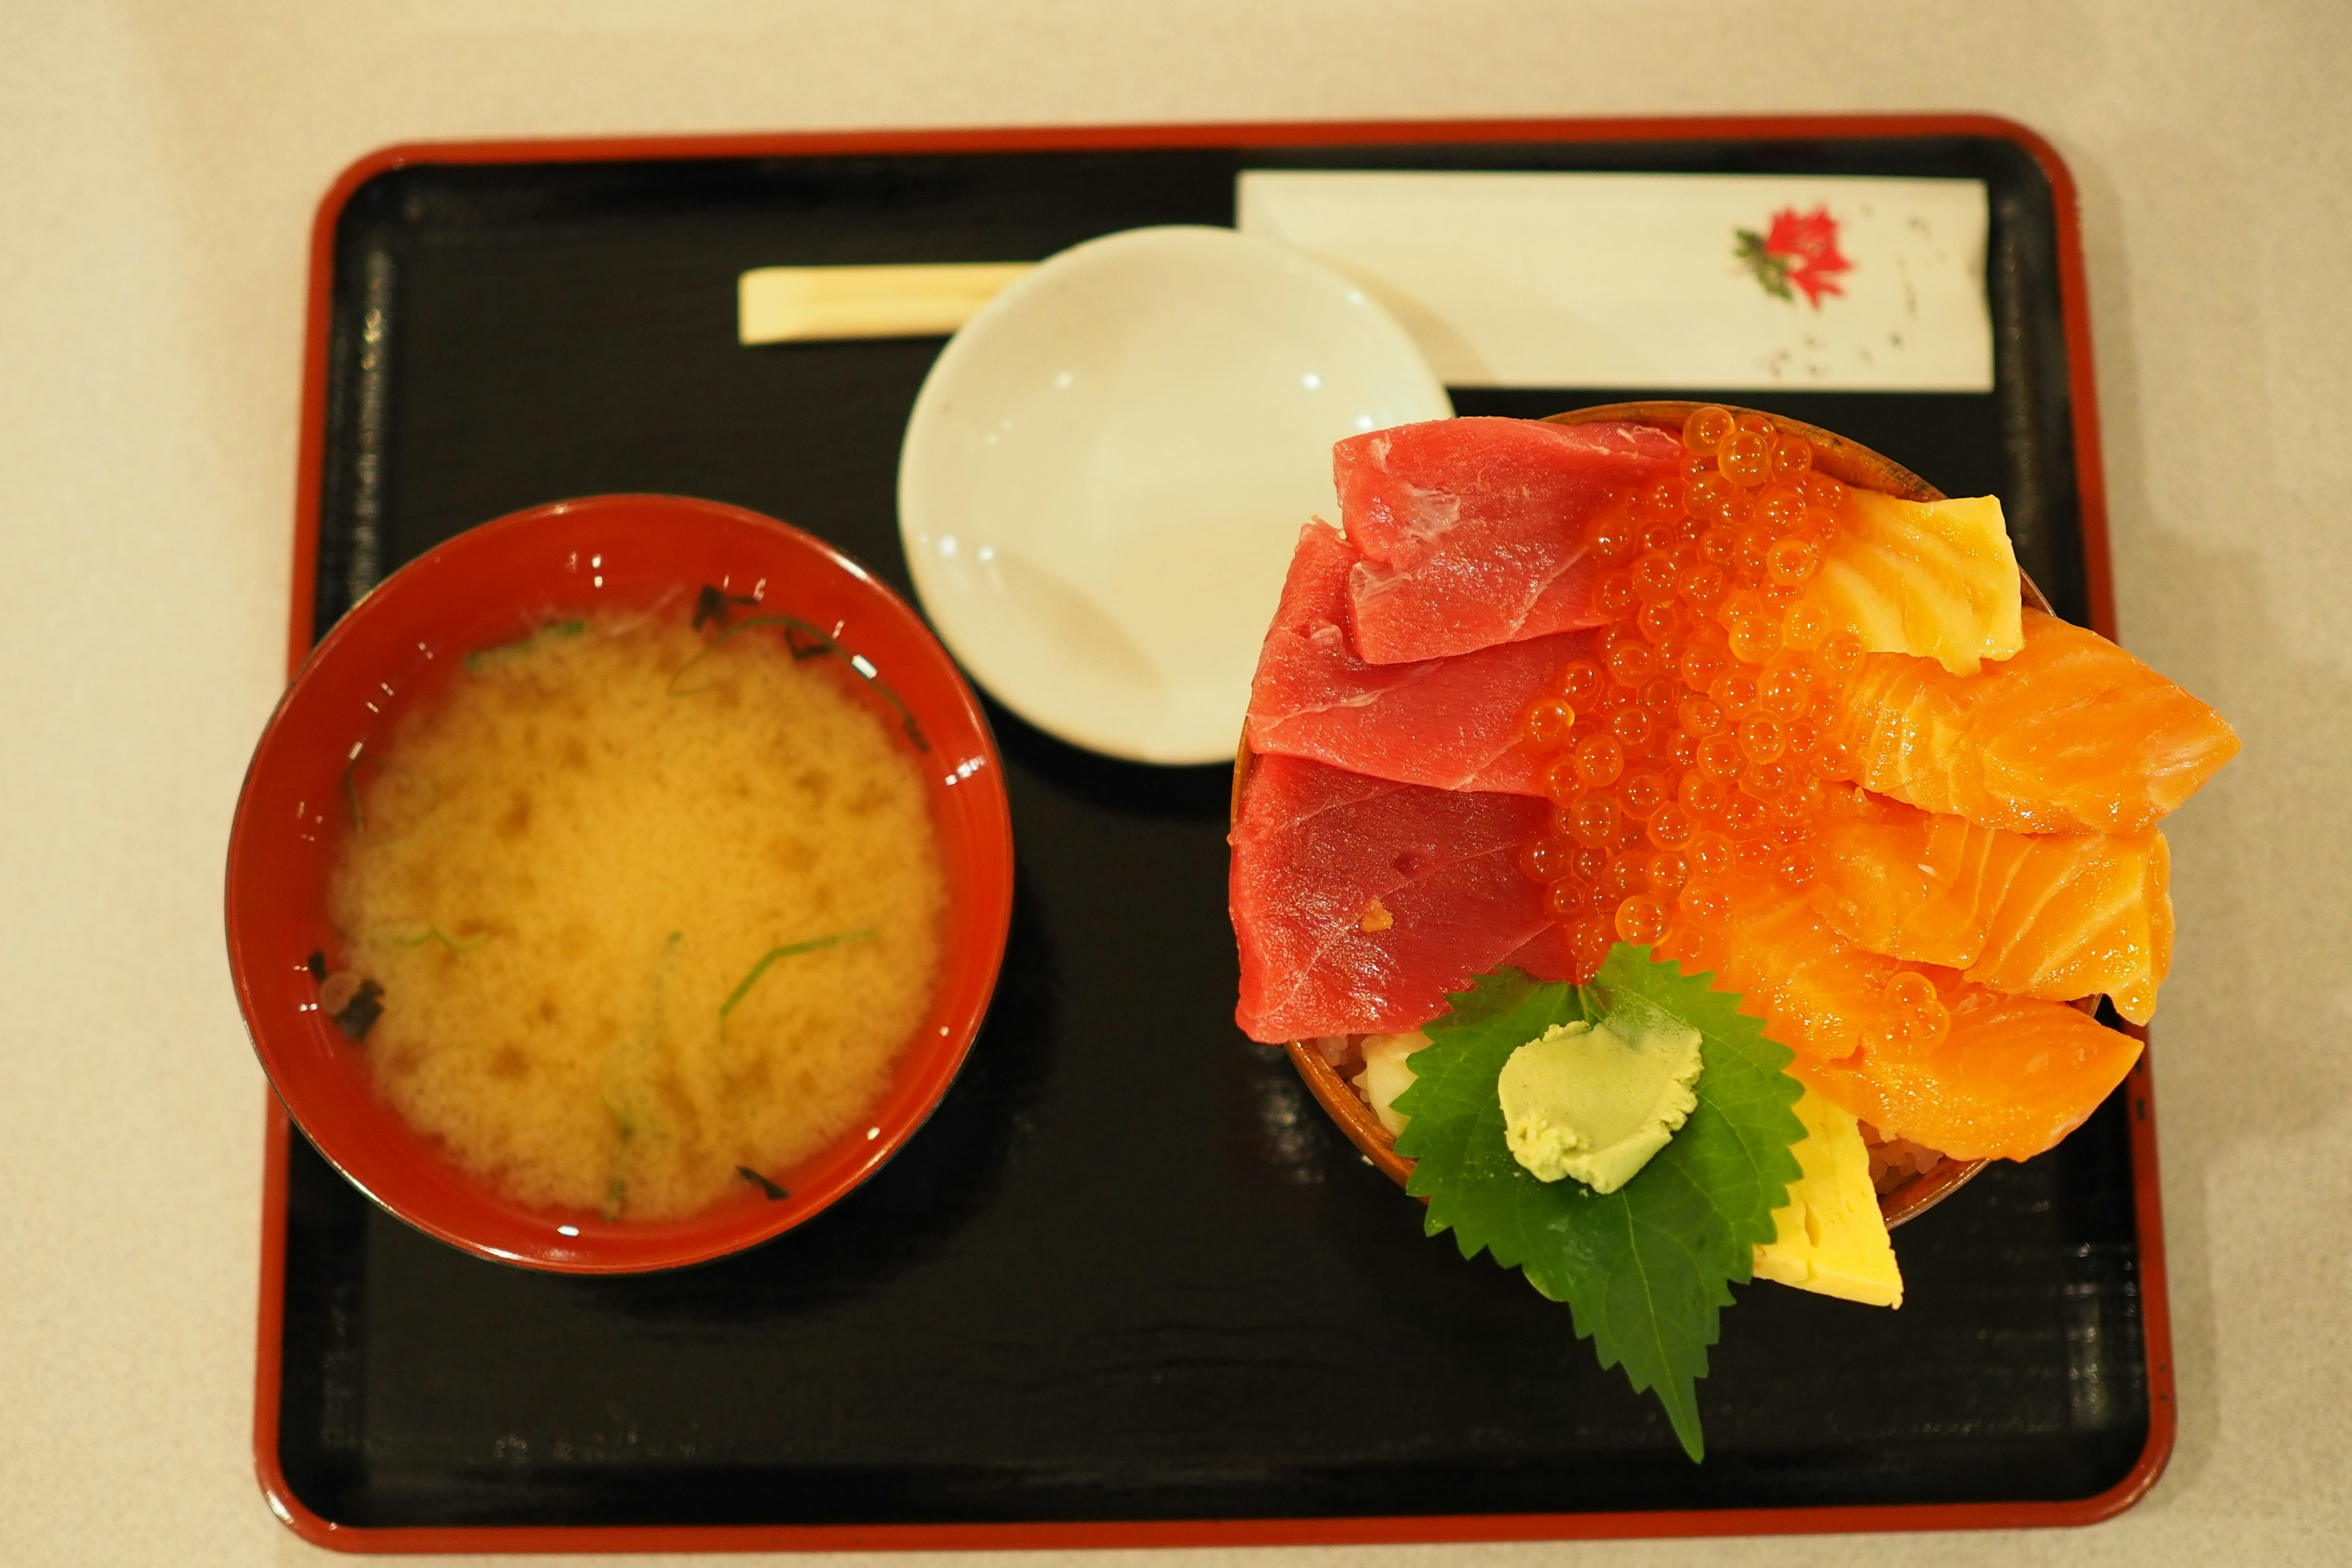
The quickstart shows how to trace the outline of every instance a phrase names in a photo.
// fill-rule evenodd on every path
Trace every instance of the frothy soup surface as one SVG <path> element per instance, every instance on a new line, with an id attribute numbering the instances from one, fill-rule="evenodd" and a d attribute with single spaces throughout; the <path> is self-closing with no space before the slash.
<path id="1" fill-rule="evenodd" d="M 405 718 L 378 763 L 354 770 L 356 820 L 342 847 L 329 897 L 345 967 L 382 986 L 382 1010 L 362 1047 L 379 1092 L 474 1174 L 525 1205 L 600 1210 L 608 1219 L 681 1217 L 746 1187 L 741 1173 L 784 1171 L 852 1127 L 878 1095 L 929 1003 L 940 964 L 946 880 L 920 773 L 909 746 L 853 691 L 835 659 L 796 660 L 774 626 L 698 631 L 678 614 L 557 623 L 520 643 L 475 655 L 446 696 Z"/>

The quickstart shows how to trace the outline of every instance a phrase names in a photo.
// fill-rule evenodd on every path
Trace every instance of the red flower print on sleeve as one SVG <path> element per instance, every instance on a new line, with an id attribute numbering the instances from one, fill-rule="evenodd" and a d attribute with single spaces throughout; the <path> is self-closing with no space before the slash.
<path id="1" fill-rule="evenodd" d="M 1769 295 L 1793 302 L 1796 291 L 1801 291 L 1813 309 L 1820 309 L 1822 295 L 1843 295 L 1836 276 L 1852 270 L 1853 264 L 1838 250 L 1838 225 L 1823 204 L 1806 215 L 1790 206 L 1774 214 L 1769 232 L 1738 229 L 1735 253 Z"/>

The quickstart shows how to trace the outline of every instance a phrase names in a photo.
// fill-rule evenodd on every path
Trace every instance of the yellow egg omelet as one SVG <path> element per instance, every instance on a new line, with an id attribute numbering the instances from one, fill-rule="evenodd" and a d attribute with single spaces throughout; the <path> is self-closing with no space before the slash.
<path id="1" fill-rule="evenodd" d="M 1854 1116 L 1832 1105 L 1809 1087 L 1792 1109 L 1807 1129 L 1807 1136 L 1793 1146 L 1802 1174 L 1789 1189 L 1788 1203 L 1775 1211 L 1776 1238 L 1756 1249 L 1756 1277 L 1871 1306 L 1900 1307 L 1904 1286 L 1869 1173 L 1869 1154 Z"/>

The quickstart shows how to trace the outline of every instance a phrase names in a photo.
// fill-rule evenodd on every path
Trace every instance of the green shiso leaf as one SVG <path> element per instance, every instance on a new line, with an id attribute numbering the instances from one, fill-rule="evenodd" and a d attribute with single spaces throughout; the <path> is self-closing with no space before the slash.
<path id="1" fill-rule="evenodd" d="M 1765 1037 L 1761 1024 L 1736 1011 L 1736 999 L 1640 947 L 1618 943 L 1600 970 L 1594 988 L 1537 982 L 1514 968 L 1478 977 L 1446 1015 L 1424 1026 L 1432 1044 L 1408 1058 L 1416 1080 L 1394 1103 L 1410 1120 L 1396 1152 L 1417 1162 L 1407 1190 L 1428 1200 L 1425 1227 L 1431 1237 L 1450 1229 L 1465 1258 L 1487 1251 L 1500 1267 L 1518 1268 L 1542 1295 L 1569 1305 L 1576 1335 L 1592 1339 L 1602 1368 L 1622 1365 L 1635 1392 L 1654 1391 L 1690 1458 L 1702 1460 L 1705 1449 L 1696 1395 L 1733 1283 L 1750 1279 L 1754 1247 L 1775 1236 L 1772 1215 L 1801 1171 L 1790 1147 L 1805 1134 L 1791 1109 L 1802 1089 L 1784 1070 L 1793 1053 Z M 1553 1026 L 1649 1006 L 1701 1033 L 1703 1068 L 1687 1122 L 1625 1187 L 1601 1197 L 1573 1179 L 1545 1184 L 1517 1164 L 1507 1149 L 1496 1080 L 1513 1051 Z"/>

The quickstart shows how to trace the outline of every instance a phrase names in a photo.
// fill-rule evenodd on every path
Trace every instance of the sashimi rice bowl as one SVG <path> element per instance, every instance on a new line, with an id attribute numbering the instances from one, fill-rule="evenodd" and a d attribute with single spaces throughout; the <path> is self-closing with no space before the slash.
<path id="1" fill-rule="evenodd" d="M 1339 520 L 1304 527 L 1255 679 L 1234 789 L 1231 906 L 1242 962 L 1237 1022 L 1253 1039 L 1286 1046 L 1318 1096 L 1370 1157 L 1428 1203 L 1427 1223 L 1570 1305 L 1576 1332 L 1660 1399 L 1692 1458 L 1705 1452 L 1694 1392 L 1732 1285 L 1756 1277 L 1874 1307 L 1900 1307 L 1903 1280 L 1887 1232 L 1992 1159 L 2030 1160 L 2063 1140 L 2132 1070 L 2171 957 L 2168 851 L 2158 824 L 2236 752 L 2236 736 L 2214 711 L 2100 636 L 2060 619 L 2019 570 L 1997 498 L 1948 499 L 1896 465 L 1831 433 L 1750 411 L 1664 402 L 1591 409 L 1544 422 L 1460 417 L 1352 437 L 1334 448 Z"/>

